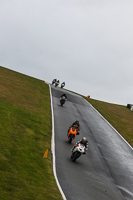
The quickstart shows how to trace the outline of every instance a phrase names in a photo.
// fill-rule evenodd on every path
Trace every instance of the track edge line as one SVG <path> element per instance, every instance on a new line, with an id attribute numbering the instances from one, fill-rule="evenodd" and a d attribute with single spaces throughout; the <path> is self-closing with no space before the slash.
<path id="1" fill-rule="evenodd" d="M 53 107 L 52 96 L 51 87 L 49 83 L 50 98 L 51 102 L 51 109 L 52 123 L 52 131 L 51 146 L 52 157 L 53 163 L 53 172 L 57 185 L 60 192 L 62 196 L 63 200 L 67 200 L 62 189 L 57 177 L 56 170 L 56 164 L 55 159 L 56 161 L 55 154 L 55 139 L 54 124 L 54 116 Z"/>
<path id="2" fill-rule="evenodd" d="M 105 120 L 103 121 L 106 121 L 111 128 L 122 138 L 129 147 L 133 150 L 133 148 L 126 140 L 113 126 L 98 112 L 85 98 L 82 98 L 88 103 L 89 103 L 92 108 Z"/>

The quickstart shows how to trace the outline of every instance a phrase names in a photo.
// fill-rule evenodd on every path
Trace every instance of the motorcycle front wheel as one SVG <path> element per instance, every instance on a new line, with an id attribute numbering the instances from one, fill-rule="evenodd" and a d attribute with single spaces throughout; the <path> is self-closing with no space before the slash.
<path id="1" fill-rule="evenodd" d="M 77 158 L 79 158 L 81 155 L 81 153 L 77 151 L 75 152 L 74 153 L 71 157 L 73 162 L 75 162 Z"/>
<path id="2" fill-rule="evenodd" d="M 69 137 L 69 143 L 73 142 L 72 141 L 72 137 Z"/>

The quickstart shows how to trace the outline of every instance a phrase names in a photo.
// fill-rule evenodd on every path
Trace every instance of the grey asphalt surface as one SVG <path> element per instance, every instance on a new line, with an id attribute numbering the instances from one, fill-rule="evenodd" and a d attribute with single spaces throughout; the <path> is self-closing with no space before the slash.
<path id="1" fill-rule="evenodd" d="M 92 106 L 81 97 L 77 95 L 67 91 L 64 92 L 67 94 L 68 100 L 63 107 L 60 106 L 59 97 L 64 93 L 63 89 L 52 86 L 51 87 L 53 102 L 54 119 L 55 131 L 55 144 L 56 166 L 56 171 L 59 182 L 65 195 L 68 200 L 133 200 L 133 150 L 127 144 L 119 135 L 95 110 Z M 86 155 L 82 155 L 76 162 L 72 162 L 70 158 L 71 154 L 71 150 L 75 143 L 84 136 L 88 138 L 89 147 Z M 79 120 L 81 128 L 80 133 L 71 144 L 68 143 L 67 134 L 68 127 L 76 120 Z"/>

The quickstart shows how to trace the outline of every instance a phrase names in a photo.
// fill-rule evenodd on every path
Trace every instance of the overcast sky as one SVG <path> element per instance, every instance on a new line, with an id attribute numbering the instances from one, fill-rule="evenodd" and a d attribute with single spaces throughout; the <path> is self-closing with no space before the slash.
<path id="1" fill-rule="evenodd" d="M 58 78 L 61 82 L 66 81 L 66 88 L 86 96 L 90 95 L 91 98 L 121 105 L 133 104 L 133 0 L 0 0 L 0 65 L 16 71 L 51 83 L 54 78 Z"/>

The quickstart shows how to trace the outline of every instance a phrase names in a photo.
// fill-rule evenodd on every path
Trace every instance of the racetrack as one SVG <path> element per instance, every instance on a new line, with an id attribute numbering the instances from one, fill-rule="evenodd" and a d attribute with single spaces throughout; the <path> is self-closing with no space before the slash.
<path id="1" fill-rule="evenodd" d="M 82 200 L 80 199 L 89 200 L 133 200 L 133 153 L 132 149 L 119 135 L 96 111 L 92 106 L 81 97 L 77 95 L 59 88 L 55 88 L 54 86 L 51 86 L 53 104 L 54 120 L 55 142 L 56 170 L 57 176 L 62 189 L 65 195 L 67 200 Z M 71 149 L 76 142 L 84 136 L 88 138 L 89 147 L 86 155 L 82 155 L 76 162 L 72 162 L 70 158 L 71 154 Z M 67 134 L 68 127 L 76 120 L 79 120 L 81 128 L 80 135 L 70 144 L 68 143 Z M 60 106 L 59 97 L 65 91 L 66 95 L 67 93 L 68 100 L 63 107 Z"/>

